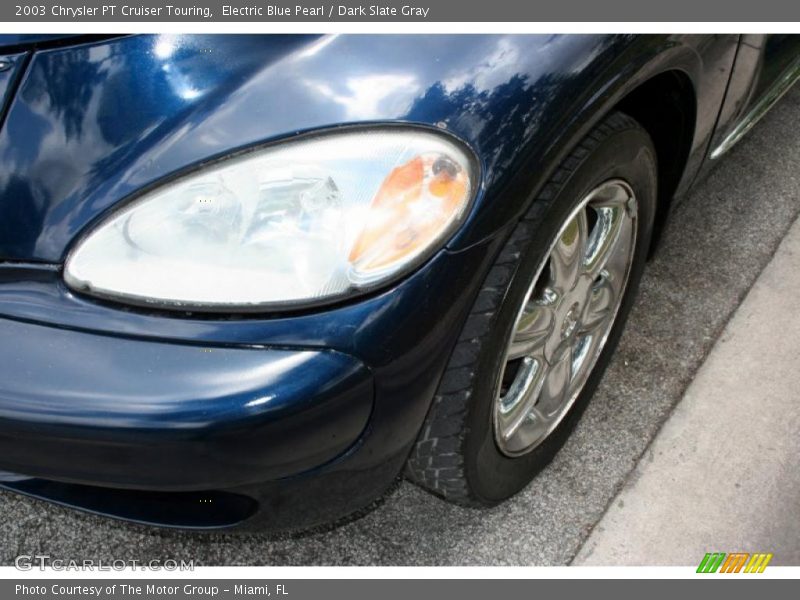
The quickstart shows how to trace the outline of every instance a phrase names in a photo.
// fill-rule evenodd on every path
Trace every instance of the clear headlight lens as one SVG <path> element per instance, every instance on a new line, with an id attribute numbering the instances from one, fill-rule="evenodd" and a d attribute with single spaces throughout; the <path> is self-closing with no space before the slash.
<path id="1" fill-rule="evenodd" d="M 475 186 L 472 160 L 461 146 L 442 135 L 423 130 L 397 128 L 333 133 L 251 152 L 213 164 L 143 196 L 110 217 L 84 239 L 69 256 L 65 268 L 65 281 L 76 290 L 138 304 L 153 304 L 197 309 L 242 308 L 316 303 L 370 288 L 404 273 L 444 243 L 465 214 Z"/>

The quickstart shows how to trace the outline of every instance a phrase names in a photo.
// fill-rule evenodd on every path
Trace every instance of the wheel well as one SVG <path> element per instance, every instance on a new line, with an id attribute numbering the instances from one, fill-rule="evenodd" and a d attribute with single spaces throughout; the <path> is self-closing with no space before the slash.
<path id="1" fill-rule="evenodd" d="M 673 197 L 686 166 L 694 134 L 696 118 L 696 103 L 693 85 L 687 75 L 680 71 L 668 71 L 655 76 L 642 84 L 626 95 L 615 108 L 634 118 L 646 129 L 654 143 L 658 160 L 658 204 L 654 229 L 652 250 L 657 246 Z"/>

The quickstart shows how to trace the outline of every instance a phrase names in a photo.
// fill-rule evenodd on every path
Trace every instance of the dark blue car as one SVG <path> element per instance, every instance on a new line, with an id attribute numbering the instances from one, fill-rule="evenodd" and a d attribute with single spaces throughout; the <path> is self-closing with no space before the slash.
<path id="1" fill-rule="evenodd" d="M 0 480 L 4 488 L 102 514 L 169 527 L 295 529 L 332 521 L 368 507 L 402 475 L 448 500 L 475 506 L 493 505 L 516 493 L 552 459 L 579 419 L 616 346 L 646 261 L 672 205 L 735 143 L 800 75 L 800 38 L 780 35 L 372 36 L 5 36 L 0 38 Z"/>

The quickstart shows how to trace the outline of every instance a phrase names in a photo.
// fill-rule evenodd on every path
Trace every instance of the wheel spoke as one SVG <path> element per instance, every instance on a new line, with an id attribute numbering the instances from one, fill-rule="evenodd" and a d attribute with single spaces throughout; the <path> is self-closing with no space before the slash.
<path id="1" fill-rule="evenodd" d="M 601 206 L 595 208 L 598 218 L 589 237 L 585 265 L 586 272 L 593 278 L 599 276 L 621 245 L 620 241 L 624 236 L 620 235 L 626 224 L 626 209 L 622 206 Z"/>
<path id="2" fill-rule="evenodd" d="M 526 307 L 518 322 L 508 354 L 507 360 L 512 360 L 538 353 L 554 330 L 555 316 L 553 308 L 549 305 L 531 302 Z"/>
<path id="3" fill-rule="evenodd" d="M 565 346 L 557 361 L 551 365 L 547 372 L 542 388 L 536 408 L 544 418 L 548 418 L 559 409 L 565 400 L 571 379 L 572 371 L 572 350 L 571 346 Z"/>
<path id="4" fill-rule="evenodd" d="M 585 209 L 581 209 L 567 225 L 554 247 L 550 256 L 550 268 L 553 287 L 562 294 L 571 290 L 583 270 L 583 262 L 587 252 L 588 234 L 588 223 Z"/>
<path id="5" fill-rule="evenodd" d="M 499 424 L 502 435 L 505 439 L 510 439 L 529 415 L 540 394 L 543 383 L 547 377 L 547 366 L 544 360 L 526 357 L 520 366 L 514 382 L 500 402 L 502 408 L 499 415 Z"/>
<path id="6" fill-rule="evenodd" d="M 590 292 L 578 330 L 579 334 L 586 334 L 592 332 L 607 322 L 611 317 L 616 304 L 616 292 L 612 283 L 608 277 L 601 273 L 599 281 L 593 287 Z"/>

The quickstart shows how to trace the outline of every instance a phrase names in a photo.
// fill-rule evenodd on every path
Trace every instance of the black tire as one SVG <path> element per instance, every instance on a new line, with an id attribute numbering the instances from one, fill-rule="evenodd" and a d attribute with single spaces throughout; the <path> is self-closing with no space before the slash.
<path id="1" fill-rule="evenodd" d="M 491 506 L 508 498 L 526 486 L 553 458 L 574 428 L 599 382 L 616 347 L 637 290 L 649 249 L 656 206 L 657 182 L 656 153 L 649 135 L 635 120 L 621 113 L 613 113 L 596 126 L 559 166 L 512 232 L 487 276 L 460 335 L 407 465 L 407 478 L 447 500 L 470 506 Z M 506 348 L 511 335 L 518 309 L 523 301 L 529 285 L 563 223 L 583 197 L 600 183 L 613 178 L 624 179 L 635 192 L 638 202 L 636 245 L 627 285 L 612 329 L 595 365 L 579 396 L 559 425 L 541 444 L 526 454 L 509 458 L 496 445 L 492 421 L 492 412 Z"/>

